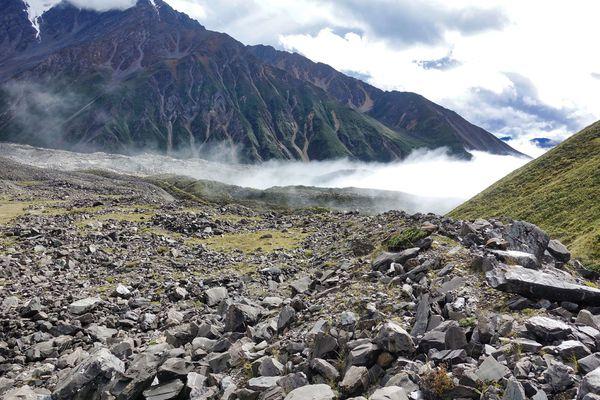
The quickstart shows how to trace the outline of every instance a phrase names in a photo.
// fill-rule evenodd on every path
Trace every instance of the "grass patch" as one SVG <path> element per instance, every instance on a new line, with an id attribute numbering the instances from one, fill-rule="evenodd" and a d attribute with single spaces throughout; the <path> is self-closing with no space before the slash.
<path id="1" fill-rule="evenodd" d="M 247 253 L 259 252 L 270 253 L 277 249 L 291 250 L 299 247 L 300 243 L 309 235 L 296 229 L 291 229 L 285 232 L 273 230 L 263 230 L 254 232 L 230 234 L 222 235 L 200 240 L 196 239 L 189 239 L 186 243 L 191 245 L 196 244 L 204 244 L 209 248 L 216 251 L 227 252 L 238 250 Z"/>
<path id="2" fill-rule="evenodd" d="M 538 225 L 552 236 L 559 239 L 568 246 L 573 255 L 590 267 L 600 268 L 600 202 L 597 197 L 600 187 L 600 122 L 597 122 L 564 142 L 544 155 L 514 172 L 451 212 L 450 216 L 463 219 L 502 217 L 525 220 Z"/>
<path id="3" fill-rule="evenodd" d="M 387 247 L 388 251 L 400 251 L 409 248 L 413 247 L 420 240 L 430 235 L 428 233 L 420 229 L 416 228 L 409 228 L 404 230 L 399 234 L 391 237 L 385 241 L 384 245 Z"/>
<path id="4" fill-rule="evenodd" d="M 9 202 L 7 203 L 0 203 L 0 224 L 4 224 L 9 222 L 13 220 L 22 215 L 26 214 L 26 209 L 34 203 L 28 202 Z"/>

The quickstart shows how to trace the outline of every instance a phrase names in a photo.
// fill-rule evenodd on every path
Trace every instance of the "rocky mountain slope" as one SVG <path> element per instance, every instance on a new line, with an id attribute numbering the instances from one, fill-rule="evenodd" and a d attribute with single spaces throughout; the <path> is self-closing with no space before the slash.
<path id="1" fill-rule="evenodd" d="M 522 221 L 481 220 L 470 222 L 432 215 L 391 212 L 373 216 L 313 209 L 274 209 L 215 203 L 199 197 L 193 199 L 172 188 L 160 188 L 142 178 L 109 173 L 64 172 L 35 168 L 0 158 L 0 395 L 5 400 L 190 399 L 330 400 L 335 399 L 562 399 L 595 400 L 600 392 L 600 293 L 598 275 L 570 258 L 567 250 L 537 227 Z"/>
<path id="2" fill-rule="evenodd" d="M 292 74 L 297 78 L 311 83 L 323 89 L 341 103 L 372 117 L 393 130 L 406 132 L 412 137 L 432 148 L 447 146 L 455 155 L 470 150 L 476 150 L 499 154 L 515 155 L 520 154 L 504 142 L 482 129 L 470 123 L 454 112 L 438 105 L 415 93 L 393 91 L 386 92 L 357 79 L 344 75 L 326 64 L 314 62 L 300 55 L 277 50 L 269 46 L 250 46 L 249 50 L 260 59 Z"/>
<path id="3" fill-rule="evenodd" d="M 39 21 L 39 34 L 29 21 L 23 0 L 6 0 L 1 3 L 0 35 L 0 140 L 85 151 L 100 150 L 124 153 L 143 149 L 181 156 L 197 155 L 234 158 L 247 162 L 276 159 L 316 160 L 346 157 L 370 161 L 389 161 L 404 157 L 415 148 L 447 146 L 455 156 L 469 157 L 467 150 L 480 150 L 500 154 L 518 154 L 489 133 L 470 124 L 456 114 L 413 94 L 385 93 L 329 69 L 335 80 L 351 86 L 344 93 L 331 84 L 322 85 L 313 73 L 314 64 L 303 59 L 304 72 L 282 68 L 280 63 L 267 62 L 264 53 L 244 46 L 227 35 L 210 31 L 160 0 L 139 0 L 136 6 L 123 11 L 93 12 L 62 3 L 46 12 Z"/>
<path id="4" fill-rule="evenodd" d="M 534 222 L 569 245 L 573 252 L 590 265 L 600 268 L 600 203 L 599 199 L 600 177 L 600 121 L 578 133 L 551 151 L 504 178 L 471 200 L 455 209 L 450 215 L 460 218 L 486 218 L 502 216 L 523 219 Z"/>

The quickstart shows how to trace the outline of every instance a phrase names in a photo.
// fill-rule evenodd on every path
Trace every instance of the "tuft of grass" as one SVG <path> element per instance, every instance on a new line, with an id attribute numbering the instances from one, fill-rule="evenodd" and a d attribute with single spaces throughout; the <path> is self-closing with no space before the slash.
<path id="1" fill-rule="evenodd" d="M 412 227 L 402 231 L 400 234 L 393 236 L 385 241 L 385 245 L 389 251 L 400 251 L 412 247 L 420 240 L 430 235 L 429 233 L 417 228 L 412 228 Z"/>
<path id="2" fill-rule="evenodd" d="M 291 250 L 299 247 L 301 243 L 309 234 L 295 229 L 291 229 L 285 232 L 274 230 L 262 230 L 254 232 L 239 233 L 216 236 L 206 239 L 191 239 L 186 242 L 187 245 L 204 244 L 209 248 L 216 251 L 227 252 L 238 250 L 244 253 L 251 253 L 258 252 L 269 253 L 278 249 Z"/>
<path id="3" fill-rule="evenodd" d="M 504 217 L 525 220 L 536 224 L 569 247 L 570 251 L 590 268 L 600 270 L 600 202 L 597 197 L 600 190 L 600 121 L 578 133 L 544 155 L 510 174 L 481 193 L 449 213 L 451 217 L 465 219 Z"/>

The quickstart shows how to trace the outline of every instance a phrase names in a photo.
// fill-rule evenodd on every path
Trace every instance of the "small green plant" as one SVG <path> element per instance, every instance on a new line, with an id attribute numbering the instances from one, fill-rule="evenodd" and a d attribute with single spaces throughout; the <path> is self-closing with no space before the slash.
<path id="1" fill-rule="evenodd" d="M 387 247 L 388 251 L 400 251 L 414 246 L 419 240 L 423 239 L 430 234 L 418 228 L 409 228 L 404 230 L 400 233 L 391 237 L 385 241 L 384 245 Z"/>
<path id="2" fill-rule="evenodd" d="M 460 327 L 466 328 L 469 327 L 475 327 L 477 323 L 477 319 L 474 317 L 468 317 L 461 319 L 459 322 Z"/>

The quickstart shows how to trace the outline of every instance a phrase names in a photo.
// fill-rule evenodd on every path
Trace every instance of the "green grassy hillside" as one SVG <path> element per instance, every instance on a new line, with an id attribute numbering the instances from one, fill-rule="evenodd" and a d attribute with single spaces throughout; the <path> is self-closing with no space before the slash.
<path id="1" fill-rule="evenodd" d="M 473 219 L 481 217 L 507 217 L 526 220 L 536 224 L 569 246 L 574 255 L 590 266 L 600 268 L 600 121 L 583 130 L 543 156 L 533 161 L 509 175 L 451 212 L 450 216 L 458 218 Z"/>

